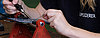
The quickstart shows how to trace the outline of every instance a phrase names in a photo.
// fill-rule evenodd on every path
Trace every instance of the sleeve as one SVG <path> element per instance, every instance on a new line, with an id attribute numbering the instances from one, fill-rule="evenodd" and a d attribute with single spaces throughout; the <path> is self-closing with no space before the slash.
<path id="1" fill-rule="evenodd" d="M 40 1 L 42 5 L 45 9 L 57 9 L 57 5 L 56 0 L 40 0 Z"/>
<path id="2" fill-rule="evenodd" d="M 0 13 L 3 14 L 7 14 L 3 8 L 3 0 L 0 0 Z"/>

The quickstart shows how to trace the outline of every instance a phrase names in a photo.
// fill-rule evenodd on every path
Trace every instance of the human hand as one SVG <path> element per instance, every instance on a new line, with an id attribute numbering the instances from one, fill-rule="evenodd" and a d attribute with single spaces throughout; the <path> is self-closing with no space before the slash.
<path id="1" fill-rule="evenodd" d="M 50 9 L 48 10 L 47 10 L 45 15 L 47 15 L 47 16 L 43 17 L 49 21 L 47 22 L 50 22 L 50 26 L 55 28 L 59 33 L 64 34 L 65 30 L 68 30 L 66 29 L 70 27 L 70 25 L 65 18 L 61 10 L 58 10 Z M 48 19 L 46 18 L 48 17 Z"/>
<path id="2" fill-rule="evenodd" d="M 21 4 L 21 0 L 14 0 L 11 2 L 8 0 L 3 0 L 4 7 L 3 8 L 5 9 L 6 13 L 11 14 L 16 14 L 14 13 L 19 12 L 14 5 L 15 4 L 19 3 L 20 4 Z"/>

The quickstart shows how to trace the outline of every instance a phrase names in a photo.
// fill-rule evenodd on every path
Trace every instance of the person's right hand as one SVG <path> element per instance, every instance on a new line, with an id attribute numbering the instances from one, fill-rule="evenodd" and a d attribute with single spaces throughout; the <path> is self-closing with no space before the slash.
<path id="1" fill-rule="evenodd" d="M 50 26 L 54 28 L 60 33 L 63 35 L 67 35 L 65 34 L 69 32 L 66 31 L 69 31 L 69 28 L 70 30 L 72 26 L 71 26 L 65 18 L 62 11 L 60 10 L 50 9 L 46 11 L 43 18 L 48 20 L 49 23 L 50 21 Z"/>
<path id="2" fill-rule="evenodd" d="M 15 14 L 18 10 L 17 11 L 15 7 L 13 7 L 15 6 L 13 5 L 18 3 L 18 0 L 14 0 L 11 2 L 8 0 L 3 0 L 4 7 L 3 8 L 5 9 L 6 13 L 11 14 Z"/>

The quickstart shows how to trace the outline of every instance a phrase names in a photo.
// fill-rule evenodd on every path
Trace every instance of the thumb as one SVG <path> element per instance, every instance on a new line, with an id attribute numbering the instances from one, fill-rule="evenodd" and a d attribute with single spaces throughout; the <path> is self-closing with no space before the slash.
<path id="1" fill-rule="evenodd" d="M 18 0 L 12 0 L 14 1 L 11 3 L 16 4 L 18 3 Z"/>
<path id="2" fill-rule="evenodd" d="M 43 14 L 43 18 L 47 20 L 50 18 L 47 16 L 47 11 Z"/>

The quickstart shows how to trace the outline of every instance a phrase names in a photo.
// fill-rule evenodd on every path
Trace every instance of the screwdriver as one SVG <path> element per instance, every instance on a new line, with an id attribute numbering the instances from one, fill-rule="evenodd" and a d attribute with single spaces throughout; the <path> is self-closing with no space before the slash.
<path id="1" fill-rule="evenodd" d="M 18 4 L 14 4 L 14 5 L 18 11 L 19 10 L 25 17 L 30 18 L 30 16 L 27 16 L 27 15 L 23 9 L 22 6 L 17 3 Z M 11 2 L 14 0 L 9 0 Z"/>

